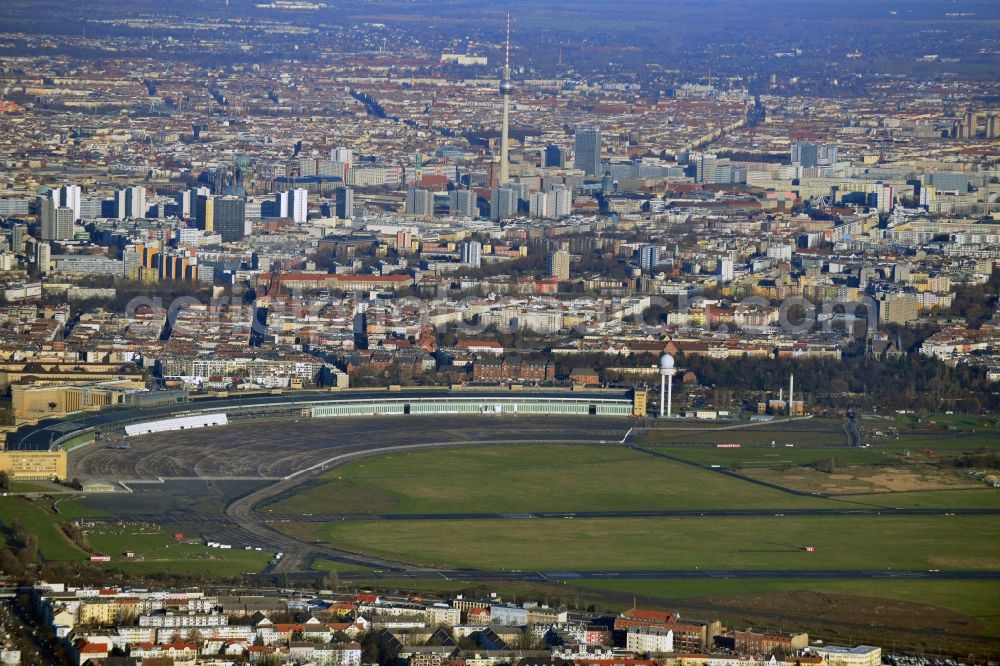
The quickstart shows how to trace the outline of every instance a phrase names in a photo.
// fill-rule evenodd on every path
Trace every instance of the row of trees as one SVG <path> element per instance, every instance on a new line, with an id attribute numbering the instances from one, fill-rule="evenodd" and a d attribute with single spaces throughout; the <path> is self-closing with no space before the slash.
<path id="1" fill-rule="evenodd" d="M 907 355 L 892 359 L 880 360 L 862 356 L 846 357 L 839 359 L 764 359 L 749 357 L 721 360 L 698 356 L 686 357 L 682 353 L 677 360 L 678 366 L 695 372 L 701 384 L 742 391 L 776 391 L 787 385 L 789 374 L 796 374 L 796 388 L 820 406 L 839 409 L 911 409 L 932 411 L 946 409 L 978 413 L 982 411 L 1000 409 L 1000 387 L 987 381 L 984 370 L 964 365 L 951 367 L 936 359 L 915 355 Z"/>
<path id="2" fill-rule="evenodd" d="M 948 312 L 949 315 L 965 318 L 970 328 L 978 328 L 994 314 L 998 304 L 998 293 L 1000 293 L 1000 271 L 994 271 L 986 283 L 979 285 L 965 285 L 958 287 L 951 307 Z"/>

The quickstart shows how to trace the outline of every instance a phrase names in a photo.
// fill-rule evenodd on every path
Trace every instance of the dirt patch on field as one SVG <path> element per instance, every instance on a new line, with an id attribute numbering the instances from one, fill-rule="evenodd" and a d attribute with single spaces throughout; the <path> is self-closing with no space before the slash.
<path id="1" fill-rule="evenodd" d="M 709 597 L 677 601 L 677 607 L 693 617 L 717 616 L 727 625 L 809 632 L 811 641 L 818 638 L 827 642 L 846 641 L 886 646 L 891 640 L 901 647 L 967 654 L 972 646 L 988 650 L 997 646 L 979 619 L 940 606 L 882 598 L 843 594 L 831 594 L 808 591 L 794 591 Z"/>
<path id="2" fill-rule="evenodd" d="M 931 556 L 928 561 L 936 567 L 943 569 L 962 570 L 977 569 L 1000 569 L 1000 556 L 996 556 L 988 554 L 980 556 Z M 984 545 L 984 553 L 992 548 L 990 544 Z"/>
<path id="3" fill-rule="evenodd" d="M 792 474 L 772 469 L 743 469 L 741 473 L 752 478 L 807 492 L 820 492 L 832 494 L 851 494 L 963 489 L 983 487 L 982 483 L 961 474 L 955 470 L 928 465 L 884 466 L 859 465 L 842 467 L 834 473 L 822 472 L 812 468 L 798 468 Z"/>

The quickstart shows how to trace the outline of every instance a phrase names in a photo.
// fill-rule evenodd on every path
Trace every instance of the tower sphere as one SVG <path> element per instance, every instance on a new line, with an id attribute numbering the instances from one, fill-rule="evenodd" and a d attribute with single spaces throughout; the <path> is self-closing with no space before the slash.
<path id="1" fill-rule="evenodd" d="M 663 354 L 660 359 L 660 369 L 665 370 L 674 368 L 675 362 L 674 357 L 669 354 Z"/>

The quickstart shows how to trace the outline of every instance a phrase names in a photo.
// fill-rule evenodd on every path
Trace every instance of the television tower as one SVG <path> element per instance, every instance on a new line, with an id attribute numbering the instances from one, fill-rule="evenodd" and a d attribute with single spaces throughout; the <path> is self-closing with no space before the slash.
<path id="1" fill-rule="evenodd" d="M 510 15 L 508 12 L 506 22 L 505 57 L 499 87 L 499 91 L 502 97 L 502 122 L 499 185 L 506 185 L 509 181 L 509 156 L 508 151 L 509 129 L 509 111 L 510 97 L 514 90 L 514 86 L 511 80 L 509 60 L 510 50 Z"/>

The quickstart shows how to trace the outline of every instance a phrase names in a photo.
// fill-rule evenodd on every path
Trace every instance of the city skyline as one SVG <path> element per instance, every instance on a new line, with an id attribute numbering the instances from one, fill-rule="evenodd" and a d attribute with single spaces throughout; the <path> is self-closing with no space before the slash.
<path id="1" fill-rule="evenodd" d="M 51 665 L 613 666 L 970 666 L 998 661 L 1000 479 L 1000 5 L 986 0 L 702 0 L 601 2 L 332 0 L 26 1 L 0 4 L 0 363 L 0 662 Z"/>

